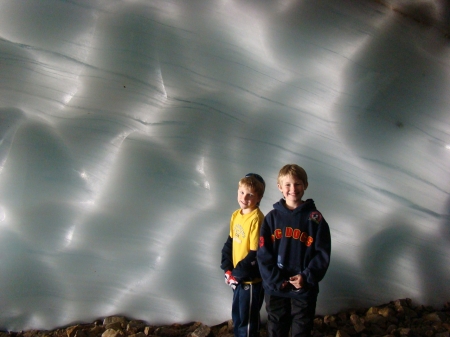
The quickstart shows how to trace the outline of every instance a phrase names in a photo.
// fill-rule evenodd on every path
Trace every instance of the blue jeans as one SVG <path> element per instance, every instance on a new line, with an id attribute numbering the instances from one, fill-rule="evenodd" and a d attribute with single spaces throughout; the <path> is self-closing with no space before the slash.
<path id="1" fill-rule="evenodd" d="M 233 292 L 232 317 L 234 328 L 234 333 L 235 337 L 258 337 L 260 329 L 260 310 L 262 306 L 264 298 L 264 291 L 261 282 L 254 284 L 238 284 L 236 288 Z"/>

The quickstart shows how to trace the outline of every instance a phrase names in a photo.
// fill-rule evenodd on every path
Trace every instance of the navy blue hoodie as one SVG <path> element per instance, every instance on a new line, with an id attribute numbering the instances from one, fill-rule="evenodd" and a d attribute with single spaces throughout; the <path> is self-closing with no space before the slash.
<path id="1" fill-rule="evenodd" d="M 307 299 L 316 297 L 319 291 L 319 283 L 324 277 L 329 265 L 331 250 L 331 237 L 329 227 L 322 215 L 316 208 L 313 200 L 309 199 L 294 210 L 289 210 L 285 205 L 285 201 L 282 199 L 273 205 L 274 209 L 266 215 L 261 228 L 260 242 L 257 257 L 265 291 L 269 294 L 278 296 Z M 302 275 L 305 285 L 298 291 L 290 285 L 281 290 L 281 285 L 291 277 L 298 274 Z"/>

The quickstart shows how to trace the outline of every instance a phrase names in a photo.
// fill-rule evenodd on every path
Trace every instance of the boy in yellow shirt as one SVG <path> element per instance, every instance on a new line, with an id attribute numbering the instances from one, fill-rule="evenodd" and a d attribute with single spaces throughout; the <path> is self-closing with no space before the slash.
<path id="1" fill-rule="evenodd" d="M 264 215 L 259 208 L 259 204 L 264 194 L 265 188 L 265 182 L 259 174 L 249 173 L 239 181 L 237 200 L 240 207 L 231 215 L 229 236 L 222 249 L 221 269 L 225 271 L 225 283 L 233 289 L 232 317 L 235 337 L 258 337 L 260 328 L 260 311 L 264 297 L 262 282 L 256 257 L 259 241 L 260 227 L 264 219 Z"/>

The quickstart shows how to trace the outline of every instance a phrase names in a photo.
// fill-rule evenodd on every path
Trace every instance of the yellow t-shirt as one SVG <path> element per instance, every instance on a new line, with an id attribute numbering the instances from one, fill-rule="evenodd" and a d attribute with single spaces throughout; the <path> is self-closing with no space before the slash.
<path id="1" fill-rule="evenodd" d="M 232 255 L 234 268 L 243 259 L 247 256 L 250 250 L 257 251 L 259 244 L 260 227 L 265 217 L 258 207 L 251 212 L 244 215 L 241 214 L 241 209 L 236 210 L 231 216 L 230 225 L 230 236 L 233 240 L 232 247 Z"/>

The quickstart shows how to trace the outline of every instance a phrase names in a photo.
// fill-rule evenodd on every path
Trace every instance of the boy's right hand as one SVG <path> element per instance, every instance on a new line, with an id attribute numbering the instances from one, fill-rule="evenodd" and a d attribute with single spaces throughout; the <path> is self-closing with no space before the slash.
<path id="1" fill-rule="evenodd" d="M 300 274 L 293 276 L 289 278 L 289 282 L 297 291 L 301 289 L 303 286 L 304 281 L 302 275 Z"/>
<path id="2" fill-rule="evenodd" d="M 288 281 L 284 281 L 281 286 L 281 290 L 284 290 L 290 283 Z"/>
<path id="3" fill-rule="evenodd" d="M 225 283 L 231 287 L 234 290 L 238 284 L 238 281 L 235 279 L 230 270 L 229 270 L 225 272 Z"/>
<path id="4" fill-rule="evenodd" d="M 229 284 L 229 279 L 231 276 L 231 271 L 226 271 L 224 275 L 225 279 L 225 282 L 228 286 Z"/>

